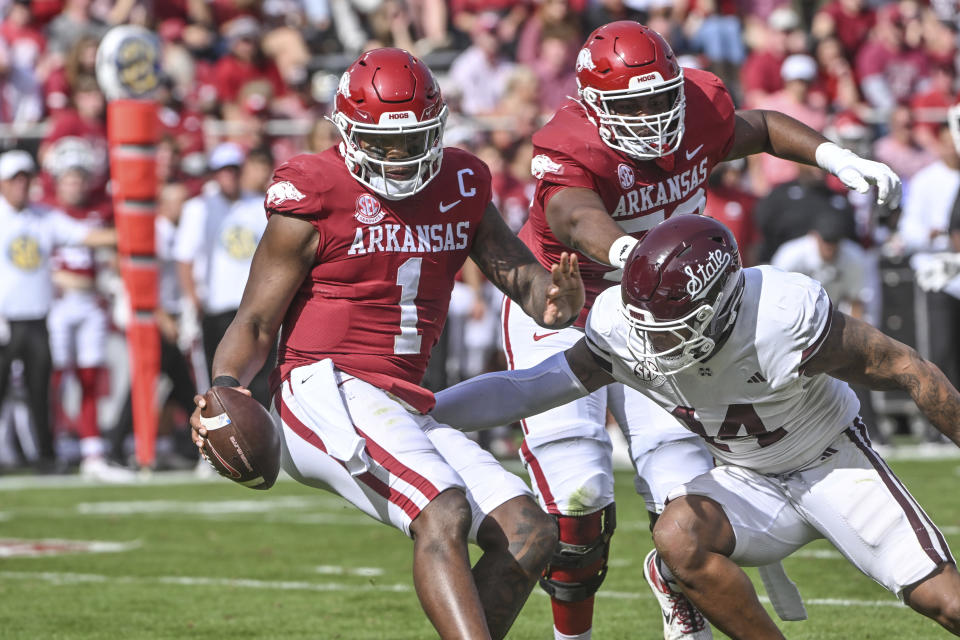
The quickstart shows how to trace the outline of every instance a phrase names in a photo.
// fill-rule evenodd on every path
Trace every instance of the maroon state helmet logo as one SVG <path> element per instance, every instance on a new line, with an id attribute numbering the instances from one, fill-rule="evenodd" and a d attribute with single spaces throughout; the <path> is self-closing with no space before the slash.
<path id="1" fill-rule="evenodd" d="M 375 224 L 384 218 L 386 214 L 382 209 L 379 200 L 370 194 L 362 194 L 357 199 L 355 216 L 357 220 L 365 224 Z"/>

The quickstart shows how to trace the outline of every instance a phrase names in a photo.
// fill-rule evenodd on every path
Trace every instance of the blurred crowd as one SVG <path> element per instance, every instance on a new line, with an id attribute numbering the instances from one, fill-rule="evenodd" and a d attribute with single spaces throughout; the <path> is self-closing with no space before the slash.
<path id="1" fill-rule="evenodd" d="M 360 51 L 381 46 L 400 46 L 423 58 L 436 73 L 451 111 L 445 143 L 475 151 L 493 170 L 496 203 L 514 231 L 524 223 L 533 189 L 531 136 L 576 89 L 574 64 L 583 41 L 593 29 L 612 20 L 635 19 L 665 35 L 685 67 L 709 68 L 726 83 L 738 107 L 781 110 L 862 155 L 889 164 L 904 180 L 904 199 L 900 210 L 876 209 L 871 195 L 848 192 L 821 171 L 764 155 L 723 165 L 710 177 L 707 212 L 733 228 L 747 264 L 772 263 L 819 277 L 843 310 L 867 319 L 934 357 L 955 383 L 960 382 L 960 312 L 954 291 L 960 248 L 960 126 L 949 126 L 949 108 L 958 102 L 958 5 L 952 0 L 132 0 L 0 0 L 0 150 L 26 150 L 37 164 L 28 171 L 32 199 L 94 224 L 110 225 L 105 100 L 95 79 L 97 45 L 111 25 L 138 24 L 156 32 L 162 45 L 161 140 L 158 150 L 158 252 L 162 266 L 160 324 L 170 400 L 164 411 L 161 453 L 173 461 L 194 456 L 182 432 L 194 390 L 204 388 L 210 351 L 240 299 L 242 286 L 219 301 L 208 298 L 205 279 L 217 266 L 206 249 L 217 240 L 204 228 L 203 211 L 223 210 L 235 221 L 225 250 L 236 259 L 249 258 L 263 229 L 262 196 L 273 167 L 301 151 L 319 151 L 339 142 L 337 130 L 326 119 L 342 71 Z M 425 382 L 437 389 L 499 365 L 499 297 L 477 272 L 468 268 L 452 299 L 449 326 Z M 54 357 L 50 400 L 54 433 L 78 432 L 77 421 L 91 419 L 87 397 L 105 393 L 109 359 L 105 348 L 86 362 Z M 107 331 L 120 335 L 124 323 L 123 296 L 111 251 L 87 249 L 83 280 L 71 279 L 71 251 L 64 250 L 53 267 L 69 274 L 57 280 L 57 298 L 70 295 L 72 285 L 91 290 Z M 93 418 L 106 439 L 57 457 L 71 459 L 90 451 L 125 463 L 130 408 Z M 15 412 L 8 401 L 0 415 L 0 464 L 16 464 L 36 454 L 18 442 Z M 60 387 L 72 376 L 82 388 L 79 406 L 65 408 Z M 509 434 L 499 434 L 490 445 L 506 456 L 513 445 Z M 0 187 L 18 176 L 15 163 L 0 169 Z M 15 364 L 11 397 L 25 373 Z M 895 281 L 885 273 L 909 274 Z"/>

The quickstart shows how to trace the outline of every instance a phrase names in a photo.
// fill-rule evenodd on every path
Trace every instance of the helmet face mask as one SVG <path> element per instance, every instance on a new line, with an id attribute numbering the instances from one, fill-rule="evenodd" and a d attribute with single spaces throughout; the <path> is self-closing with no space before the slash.
<path id="1" fill-rule="evenodd" d="M 741 270 L 735 275 L 728 276 L 712 304 L 706 302 L 683 317 L 674 319 L 658 319 L 649 311 L 625 303 L 620 309 L 632 331 L 628 332 L 627 347 L 633 357 L 645 364 L 647 368 L 665 375 L 673 375 L 709 358 L 712 354 L 719 340 L 735 321 L 743 290 L 743 276 Z"/>
<path id="2" fill-rule="evenodd" d="M 719 222 L 702 216 L 677 215 L 651 230 L 633 249 L 624 268 L 621 313 L 628 326 L 627 348 L 643 369 L 666 376 L 673 375 L 709 358 L 734 325 L 743 293 L 745 280 L 735 239 L 730 231 Z"/>
<path id="3" fill-rule="evenodd" d="M 352 121 L 341 113 L 335 113 L 332 119 L 343 139 L 340 148 L 347 165 L 357 180 L 388 199 L 401 199 L 422 191 L 439 171 L 442 160 L 442 135 L 448 110 L 444 104 L 439 116 L 423 123 L 414 122 L 410 125 L 374 126 Z"/>
<path id="4" fill-rule="evenodd" d="M 685 98 L 682 88 L 683 76 L 682 69 L 677 77 L 647 91 L 640 91 L 633 89 L 602 91 L 590 88 L 580 90 L 582 99 L 592 111 L 602 139 L 608 146 L 639 159 L 652 159 L 670 155 L 678 149 L 682 141 L 684 130 Z M 645 103 L 652 106 L 644 109 Z"/>
<path id="5" fill-rule="evenodd" d="M 656 32 L 636 22 L 618 21 L 601 27 L 592 33 L 578 57 L 576 68 L 579 95 L 605 144 L 634 158 L 645 160 L 670 155 L 680 147 L 684 131 L 685 99 L 683 88 L 683 74 L 668 43 Z"/>
<path id="6" fill-rule="evenodd" d="M 433 75 L 424 64 L 405 51 L 387 48 L 364 53 L 341 77 L 331 120 L 339 131 L 342 141 L 339 148 L 348 168 L 357 180 L 382 196 L 395 200 L 406 198 L 424 189 L 440 170 L 443 152 L 442 138 L 448 112 Z"/>

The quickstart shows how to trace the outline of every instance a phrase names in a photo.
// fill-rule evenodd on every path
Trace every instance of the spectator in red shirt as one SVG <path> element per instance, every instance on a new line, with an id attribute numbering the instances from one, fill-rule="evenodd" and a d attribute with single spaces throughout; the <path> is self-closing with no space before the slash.
<path id="1" fill-rule="evenodd" d="M 476 22 L 485 20 L 484 14 L 490 12 L 496 13 L 499 17 L 496 27 L 496 33 L 498 40 L 502 43 L 511 43 L 516 41 L 520 27 L 529 14 L 530 0 L 450 0 L 451 22 L 457 30 L 464 34 L 472 34 L 476 28 Z"/>
<path id="2" fill-rule="evenodd" d="M 889 121 L 889 133 L 874 143 L 873 157 L 878 161 L 883 162 L 889 166 L 901 177 L 905 189 L 908 189 L 910 179 L 921 169 L 933 163 L 938 159 L 936 154 L 932 151 L 936 146 L 926 146 L 919 144 L 914 132 L 914 121 L 910 109 L 905 106 L 899 106 L 892 111 Z"/>
<path id="3" fill-rule="evenodd" d="M 767 24 L 755 22 L 750 26 L 745 36 L 751 49 L 740 70 L 740 82 L 746 107 L 752 107 L 759 100 L 782 89 L 784 85 L 780 72 L 784 60 L 790 51 L 788 43 L 796 32 L 802 33 L 799 17 L 791 8 L 781 8 L 772 12 Z"/>
<path id="4" fill-rule="evenodd" d="M 95 76 L 96 52 L 100 41 L 90 36 L 83 36 L 75 42 L 65 58 L 63 66 L 59 67 L 51 72 L 44 83 L 45 102 L 48 113 L 52 116 L 69 107 L 72 93 L 72 86 L 81 76 Z"/>
<path id="5" fill-rule="evenodd" d="M 842 47 L 838 39 L 831 36 L 820 41 L 816 47 L 816 57 L 819 68 L 819 76 L 815 84 L 823 91 L 831 108 L 835 111 L 858 110 L 863 106 L 857 82 L 850 63 L 844 56 Z"/>
<path id="6" fill-rule="evenodd" d="M 285 93 L 285 85 L 275 65 L 263 55 L 259 44 L 260 30 L 256 20 L 248 16 L 240 16 L 224 26 L 223 33 L 228 45 L 228 53 L 217 62 L 214 69 L 214 81 L 219 99 L 225 102 L 234 102 L 244 85 L 255 80 L 266 80 L 272 85 L 274 97 Z"/>
<path id="7" fill-rule="evenodd" d="M 759 234 L 753 220 L 753 210 L 758 199 L 743 187 L 744 171 L 746 164 L 743 159 L 718 164 L 708 178 L 706 207 L 703 215 L 719 220 L 734 233 L 745 267 L 755 264 L 755 250 Z"/>
<path id="8" fill-rule="evenodd" d="M 821 8 L 814 17 L 811 32 L 817 40 L 834 35 L 840 40 L 847 58 L 851 60 L 855 59 L 860 49 L 867 40 L 870 31 L 874 26 L 876 19 L 874 12 L 863 0 L 833 0 Z"/>
<path id="9" fill-rule="evenodd" d="M 528 142 L 522 142 L 512 149 L 509 157 L 500 170 L 493 174 L 492 181 L 495 202 L 506 222 L 513 231 L 518 231 L 526 221 L 536 186 L 536 182 L 530 172 L 530 166 L 533 156 L 533 146 Z"/>
<path id="10" fill-rule="evenodd" d="M 810 90 L 818 74 L 817 62 L 810 56 L 803 54 L 795 54 L 788 57 L 781 66 L 780 75 L 784 82 L 784 89 L 756 103 L 756 108 L 780 112 L 788 115 L 818 131 L 823 131 L 827 121 L 824 95 Z M 750 157 L 749 161 L 755 190 L 758 194 L 766 194 L 776 185 L 793 180 L 797 177 L 799 164 L 768 154 L 758 154 Z"/>
<path id="11" fill-rule="evenodd" d="M 911 97 L 909 105 L 916 119 L 916 134 L 918 142 L 923 146 L 931 149 L 936 147 L 937 131 L 937 126 L 946 119 L 947 109 L 955 103 L 954 92 L 955 73 L 952 65 L 934 65 L 931 71 L 930 77 L 926 90 Z"/>
<path id="12" fill-rule="evenodd" d="M 94 76 L 81 75 L 73 85 L 70 105 L 57 114 L 52 120 L 51 130 L 41 144 L 39 155 L 44 166 L 47 166 L 46 153 L 53 143 L 64 137 L 72 136 L 85 140 L 90 144 L 94 157 L 91 179 L 91 197 L 97 199 L 104 196 L 108 173 L 105 113 L 105 99 Z M 55 191 L 55 182 L 47 170 L 41 174 L 41 183 L 46 197 L 52 197 Z"/>
<path id="13" fill-rule="evenodd" d="M 868 40 L 860 49 L 856 59 L 855 69 L 860 83 L 860 89 L 870 105 L 885 114 L 889 113 L 897 103 L 907 101 L 918 89 L 929 75 L 930 69 L 929 60 L 921 49 L 908 49 L 904 43 L 904 23 L 896 5 L 889 5 L 877 14 L 877 20 Z"/>
<path id="14" fill-rule="evenodd" d="M 564 39 L 567 50 L 567 57 L 572 68 L 583 39 L 576 16 L 572 13 L 566 0 L 540 0 L 533 15 L 524 23 L 519 36 L 516 54 L 516 62 L 537 69 L 545 39 L 551 36 Z"/>
<path id="15" fill-rule="evenodd" d="M 38 73 L 46 46 L 45 38 L 33 24 L 28 3 L 15 2 L 0 25 L 0 97 L 0 121 L 19 122 L 37 122 L 43 117 L 43 104 L 40 86 L 42 72 Z"/>

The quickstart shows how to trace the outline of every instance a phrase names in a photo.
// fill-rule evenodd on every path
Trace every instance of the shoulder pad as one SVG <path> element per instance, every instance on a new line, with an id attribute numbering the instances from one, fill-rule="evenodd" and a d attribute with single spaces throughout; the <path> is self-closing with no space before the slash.
<path id="1" fill-rule="evenodd" d="M 276 169 L 271 185 L 267 189 L 264 205 L 268 213 L 281 213 L 293 215 L 314 215 L 322 209 L 322 195 L 332 187 L 331 174 L 324 157 L 313 154 L 302 154 L 289 160 Z"/>

